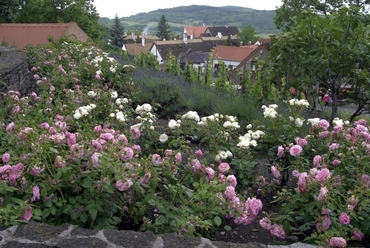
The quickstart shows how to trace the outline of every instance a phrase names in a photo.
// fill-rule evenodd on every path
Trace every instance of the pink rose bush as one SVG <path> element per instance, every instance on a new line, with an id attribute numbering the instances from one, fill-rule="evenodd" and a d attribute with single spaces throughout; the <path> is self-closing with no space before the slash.
<path id="1" fill-rule="evenodd" d="M 353 126 L 347 126 L 335 119 L 334 127 L 330 127 L 329 122 L 325 120 L 308 120 L 309 133 L 302 144 L 298 142 L 302 139 L 298 137 L 294 139 L 295 143 L 287 141 L 287 144 L 279 144 L 277 149 L 276 158 L 271 170 L 276 173 L 276 165 L 288 169 L 280 173 L 288 173 L 290 179 L 296 186 L 289 191 L 278 193 L 277 201 L 281 206 L 281 214 L 289 215 L 292 219 L 303 218 L 301 223 L 302 227 L 308 223 L 314 223 L 309 229 L 314 230 L 308 239 L 314 240 L 320 244 L 332 247 L 347 247 L 347 242 L 362 241 L 369 231 L 361 229 L 362 225 L 358 218 L 366 212 L 368 201 L 365 197 L 370 185 L 370 168 L 364 165 L 370 162 L 368 155 L 370 144 L 370 132 L 364 121 L 355 122 Z M 270 230 L 274 219 L 279 220 L 279 215 L 272 214 L 269 219 L 262 219 L 260 224 L 265 230 Z M 329 236 L 334 233 L 341 236 Z M 291 223 L 292 227 L 298 223 Z M 276 183 L 275 188 L 279 191 Z M 284 226 L 289 222 L 285 221 Z"/>

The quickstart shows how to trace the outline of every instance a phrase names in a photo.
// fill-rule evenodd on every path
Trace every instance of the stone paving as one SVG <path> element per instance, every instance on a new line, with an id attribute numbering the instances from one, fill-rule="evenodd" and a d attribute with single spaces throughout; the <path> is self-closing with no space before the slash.
<path id="1" fill-rule="evenodd" d="M 205 238 L 180 236 L 176 234 L 171 234 L 155 235 L 150 232 L 119 231 L 117 230 L 86 230 L 73 225 L 66 224 L 59 226 L 50 226 L 46 224 L 34 222 L 27 224 L 5 228 L 0 228 L 0 247 L 5 248 L 45 248 L 49 247 L 58 248 L 71 248 L 75 247 L 82 248 L 171 248 L 316 248 L 318 247 L 301 243 L 296 243 L 288 246 L 274 245 L 268 245 L 257 243 L 253 243 L 241 244 L 217 241 L 211 241 Z"/>

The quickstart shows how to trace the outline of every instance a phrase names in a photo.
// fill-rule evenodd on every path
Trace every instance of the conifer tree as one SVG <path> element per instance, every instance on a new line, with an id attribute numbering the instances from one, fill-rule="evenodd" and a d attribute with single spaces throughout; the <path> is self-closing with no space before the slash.
<path id="1" fill-rule="evenodd" d="M 110 30 L 110 44 L 117 46 L 121 48 L 124 43 L 124 37 L 125 39 L 124 32 L 124 27 L 116 14 L 114 21 L 114 23 Z"/>
<path id="2" fill-rule="evenodd" d="M 160 18 L 160 20 L 157 27 L 157 37 L 158 37 L 163 40 L 164 39 L 168 40 L 170 36 L 171 28 L 169 24 L 167 22 L 165 15 L 162 15 Z"/>

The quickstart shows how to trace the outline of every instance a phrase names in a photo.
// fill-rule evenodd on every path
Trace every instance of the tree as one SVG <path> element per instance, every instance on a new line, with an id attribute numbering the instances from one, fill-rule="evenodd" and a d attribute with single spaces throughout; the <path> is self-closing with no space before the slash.
<path id="1" fill-rule="evenodd" d="M 20 4 L 20 0 L 1 0 L 0 3 L 0 23 L 11 23 L 15 21 L 16 15 L 18 11 Z"/>
<path id="2" fill-rule="evenodd" d="M 55 0 L 51 1 L 37 0 L 20 1 L 23 3 L 19 6 L 15 21 L 21 23 L 61 23 L 76 22 L 81 28 L 92 40 L 97 41 L 101 38 L 99 19 L 99 16 L 93 4 L 93 0 Z"/>
<path id="3" fill-rule="evenodd" d="M 370 47 L 368 43 L 369 35 L 368 28 L 362 21 L 362 16 L 359 11 L 359 7 L 344 7 L 334 12 L 327 16 L 320 15 L 311 11 L 302 12 L 296 19 L 296 24 L 291 31 L 279 36 L 271 42 L 273 43 L 269 55 L 270 65 L 270 72 L 272 72 L 276 82 L 280 81 L 280 87 L 284 84 L 283 92 L 292 87 L 300 91 L 305 93 L 307 97 L 312 97 L 312 102 L 316 102 L 319 85 L 331 91 L 333 100 L 330 122 L 335 118 L 337 111 L 338 96 L 343 86 L 349 83 L 353 87 L 358 87 L 370 94 L 366 77 L 368 70 L 364 64 L 369 64 L 369 53 Z"/>
<path id="4" fill-rule="evenodd" d="M 160 20 L 157 27 L 157 37 L 161 38 L 162 40 L 164 39 L 168 40 L 170 36 L 171 31 L 170 26 L 167 22 L 165 15 L 162 15 L 160 18 Z"/>
<path id="5" fill-rule="evenodd" d="M 347 6 L 358 7 L 358 11 L 364 14 L 367 14 L 367 10 L 369 6 L 370 2 L 367 0 L 338 0 L 318 1 L 296 0 L 283 0 L 283 4 L 278 8 L 276 10 L 276 14 L 274 20 L 275 24 L 277 28 L 283 31 L 290 31 L 298 23 L 294 17 L 298 16 L 306 11 L 310 11 L 315 14 L 323 16 L 328 16 Z"/>
<path id="6" fill-rule="evenodd" d="M 260 37 L 256 36 L 256 32 L 255 28 L 251 25 L 250 25 L 243 27 L 241 31 L 238 34 L 239 40 L 243 42 L 243 44 L 249 44 L 250 41 L 252 44 L 256 42 L 259 38 Z"/>
<path id="7" fill-rule="evenodd" d="M 114 23 L 110 30 L 110 43 L 115 46 L 122 47 L 122 46 L 124 43 L 124 27 L 116 14 L 115 16 Z"/>

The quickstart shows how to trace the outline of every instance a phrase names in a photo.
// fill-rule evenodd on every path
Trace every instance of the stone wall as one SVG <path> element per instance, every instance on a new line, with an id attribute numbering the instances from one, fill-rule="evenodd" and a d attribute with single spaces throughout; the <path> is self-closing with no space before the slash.
<path id="1" fill-rule="evenodd" d="M 32 75 L 29 71 L 28 59 L 25 53 L 21 51 L 14 48 L 0 46 L 0 93 L 4 93 L 10 90 L 18 90 L 22 95 L 27 93 L 31 91 L 32 87 Z"/>

